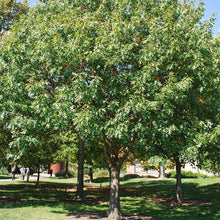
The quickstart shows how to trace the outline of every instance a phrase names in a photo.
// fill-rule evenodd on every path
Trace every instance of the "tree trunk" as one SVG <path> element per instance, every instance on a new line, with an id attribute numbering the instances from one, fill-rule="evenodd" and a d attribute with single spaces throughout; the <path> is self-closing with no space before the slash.
<path id="1" fill-rule="evenodd" d="M 181 175 L 181 164 L 178 157 L 175 159 L 176 165 L 176 194 L 178 203 L 182 203 L 183 201 L 182 190 Z"/>
<path id="2" fill-rule="evenodd" d="M 163 164 L 161 163 L 160 162 L 159 173 L 159 178 L 164 179 L 165 177 L 165 168 Z"/>
<path id="3" fill-rule="evenodd" d="M 92 167 L 90 167 L 89 172 L 90 182 L 93 183 L 93 171 Z"/>
<path id="4" fill-rule="evenodd" d="M 69 176 L 68 171 L 68 166 L 69 168 L 68 164 L 69 166 L 68 160 L 66 160 L 65 167 L 65 178 L 68 178 Z"/>
<path id="5" fill-rule="evenodd" d="M 29 182 L 29 174 L 27 174 L 27 180 L 25 181 Z"/>
<path id="6" fill-rule="evenodd" d="M 26 172 L 26 181 L 29 182 L 30 172 L 29 167 Z"/>
<path id="7" fill-rule="evenodd" d="M 39 186 L 40 174 L 40 166 L 38 166 L 37 171 L 38 174 L 37 179 L 36 186 Z"/>
<path id="8" fill-rule="evenodd" d="M 120 210 L 120 205 L 119 188 L 119 184 L 120 168 L 119 168 L 116 166 L 111 166 L 110 171 L 110 197 L 109 212 L 108 219 L 116 220 L 121 218 Z"/>
<path id="9" fill-rule="evenodd" d="M 78 135 L 79 139 L 78 152 L 78 168 L 77 185 L 77 198 L 80 198 L 78 199 L 83 200 L 84 198 L 84 193 L 83 189 L 84 185 L 83 181 L 84 179 L 84 150 L 83 141 L 80 135 Z"/>

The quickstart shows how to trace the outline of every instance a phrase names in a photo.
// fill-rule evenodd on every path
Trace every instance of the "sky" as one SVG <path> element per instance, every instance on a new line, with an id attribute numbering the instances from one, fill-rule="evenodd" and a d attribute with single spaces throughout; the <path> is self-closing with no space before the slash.
<path id="1" fill-rule="evenodd" d="M 204 19 L 207 20 L 212 14 L 216 14 L 216 19 L 215 24 L 213 28 L 213 36 L 215 36 L 219 31 L 220 33 L 220 0 L 201 0 L 204 2 L 206 10 L 205 12 L 205 16 Z M 31 7 L 33 7 L 35 3 L 39 2 L 39 0 L 29 0 L 29 3 Z M 23 0 L 19 0 L 21 1 Z M 199 3 L 199 0 L 198 1 Z"/>

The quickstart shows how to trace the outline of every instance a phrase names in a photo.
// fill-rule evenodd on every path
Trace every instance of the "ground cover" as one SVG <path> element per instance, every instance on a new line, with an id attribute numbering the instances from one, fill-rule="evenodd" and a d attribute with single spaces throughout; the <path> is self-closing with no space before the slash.
<path id="1" fill-rule="evenodd" d="M 46 219 L 57 220 L 66 219 L 70 220 L 74 219 L 91 218 L 95 219 L 107 217 L 106 213 L 108 209 L 109 191 L 108 181 L 104 178 L 95 180 L 95 183 L 85 183 L 85 194 L 86 198 L 84 202 L 75 200 L 76 183 L 76 179 L 43 178 L 40 183 L 40 187 L 36 187 L 34 180 L 29 183 L 19 181 L 0 181 L 0 220 L 18 219 L 19 220 L 34 219 L 42 220 Z M 163 180 L 139 178 L 137 179 L 121 179 L 121 211 L 127 219 L 152 219 L 157 220 L 162 219 L 166 220 L 195 219 L 211 219 L 215 220 L 220 219 L 220 182 L 219 178 L 195 179 L 183 179 L 183 187 L 185 200 L 182 206 L 178 205 L 175 201 L 175 179 L 167 179 Z"/>

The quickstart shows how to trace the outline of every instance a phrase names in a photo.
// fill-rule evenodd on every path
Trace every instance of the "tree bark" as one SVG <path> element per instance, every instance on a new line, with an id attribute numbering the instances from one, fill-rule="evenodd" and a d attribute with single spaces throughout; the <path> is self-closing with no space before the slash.
<path id="1" fill-rule="evenodd" d="M 38 174 L 37 179 L 36 186 L 39 186 L 40 174 L 40 166 L 37 167 L 37 172 Z"/>
<path id="2" fill-rule="evenodd" d="M 182 203 L 183 201 L 182 189 L 181 176 L 181 164 L 178 157 L 175 159 L 176 165 L 176 191 L 177 201 L 178 203 Z"/>
<path id="3" fill-rule="evenodd" d="M 159 173 L 159 178 L 164 179 L 165 177 L 165 168 L 163 164 L 161 163 L 160 162 Z"/>
<path id="4" fill-rule="evenodd" d="M 30 174 L 30 172 L 29 167 L 26 172 L 26 181 L 29 182 Z"/>
<path id="5" fill-rule="evenodd" d="M 93 183 L 93 171 L 92 167 L 90 167 L 89 172 L 90 182 Z"/>
<path id="6" fill-rule="evenodd" d="M 78 135 L 79 139 L 78 152 L 78 167 L 77 184 L 77 198 L 80 198 L 78 199 L 83 200 L 84 198 L 84 192 L 83 190 L 84 186 L 84 182 L 83 184 L 84 180 L 84 147 L 83 143 L 84 144 L 82 139 L 80 135 Z"/>
<path id="7" fill-rule="evenodd" d="M 110 197 L 109 212 L 108 219 L 116 220 L 121 218 L 120 209 L 120 205 L 119 188 L 119 184 L 120 168 L 116 166 L 111 166 L 110 171 Z"/>
<path id="8" fill-rule="evenodd" d="M 69 168 L 68 170 L 69 166 L 68 167 L 69 163 L 68 160 L 66 160 L 65 165 L 65 178 L 68 178 L 69 176 L 68 172 Z"/>

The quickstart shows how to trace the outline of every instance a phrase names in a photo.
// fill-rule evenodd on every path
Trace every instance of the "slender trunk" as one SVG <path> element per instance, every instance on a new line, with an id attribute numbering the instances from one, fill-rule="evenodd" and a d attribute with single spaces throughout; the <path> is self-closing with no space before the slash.
<path id="1" fill-rule="evenodd" d="M 90 182 L 93 183 L 93 171 L 92 166 L 89 170 L 89 172 Z"/>
<path id="2" fill-rule="evenodd" d="M 26 172 L 26 179 L 27 177 L 26 181 L 29 182 L 30 173 L 29 168 Z"/>
<path id="3" fill-rule="evenodd" d="M 77 137 L 79 137 L 78 154 L 78 168 L 77 185 L 77 198 L 80 198 L 78 199 L 83 200 L 84 198 L 84 193 L 83 189 L 84 185 L 83 181 L 84 179 L 84 150 L 83 141 L 80 135 Z"/>
<path id="4" fill-rule="evenodd" d="M 29 174 L 27 174 L 27 180 L 25 181 L 29 182 Z"/>
<path id="5" fill-rule="evenodd" d="M 120 205 L 119 188 L 119 184 L 120 168 L 119 168 L 116 166 L 111 166 L 110 171 L 110 197 L 109 212 L 108 219 L 116 220 L 121 218 L 120 210 Z"/>
<path id="6" fill-rule="evenodd" d="M 213 175 L 216 175 L 216 170 L 215 163 L 214 161 L 213 167 L 212 171 L 213 169 Z"/>
<path id="7" fill-rule="evenodd" d="M 160 162 L 159 173 L 159 178 L 164 179 L 165 177 L 165 168 L 163 164 L 161 163 Z"/>
<path id="8" fill-rule="evenodd" d="M 37 172 L 38 174 L 37 179 L 36 186 L 39 186 L 40 174 L 40 166 L 37 167 Z"/>
<path id="9" fill-rule="evenodd" d="M 176 194 L 178 203 L 182 203 L 183 201 L 182 190 L 181 175 L 181 164 L 178 157 L 177 157 L 175 161 L 176 161 Z"/>
<path id="10" fill-rule="evenodd" d="M 68 164 L 69 166 L 68 160 L 66 160 L 65 167 L 65 177 L 68 178 L 69 177 L 68 172 L 68 166 L 69 168 Z"/>

